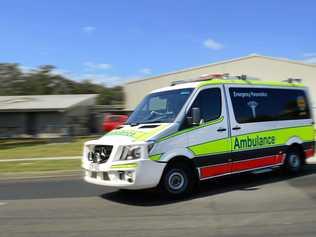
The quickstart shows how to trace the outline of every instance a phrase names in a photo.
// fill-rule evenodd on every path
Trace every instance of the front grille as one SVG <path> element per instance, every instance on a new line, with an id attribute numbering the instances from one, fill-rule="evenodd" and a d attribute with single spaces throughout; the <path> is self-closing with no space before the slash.
<path id="1" fill-rule="evenodd" d="M 105 163 L 109 158 L 111 154 L 113 147 L 114 146 L 106 145 L 98 145 L 94 147 L 94 151 L 93 152 L 89 152 L 88 156 L 88 160 L 94 163 Z"/>

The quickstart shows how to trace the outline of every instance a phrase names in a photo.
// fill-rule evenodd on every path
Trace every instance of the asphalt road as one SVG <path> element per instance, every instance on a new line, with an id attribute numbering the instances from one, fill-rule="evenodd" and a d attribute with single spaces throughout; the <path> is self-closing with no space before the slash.
<path id="1" fill-rule="evenodd" d="M 83 183 L 79 177 L 46 179 L 40 180 L 0 181 L 0 237 L 30 236 L 35 237 L 84 236 L 133 236 L 137 237 L 148 236 L 242 236 L 316 236 L 316 164 L 309 164 L 300 176 L 290 177 L 278 172 L 273 172 L 257 175 L 250 174 L 227 177 L 214 180 L 202 184 L 200 193 L 183 200 L 172 200 L 164 198 L 152 191 L 130 192 L 124 192 L 113 189 Z"/>

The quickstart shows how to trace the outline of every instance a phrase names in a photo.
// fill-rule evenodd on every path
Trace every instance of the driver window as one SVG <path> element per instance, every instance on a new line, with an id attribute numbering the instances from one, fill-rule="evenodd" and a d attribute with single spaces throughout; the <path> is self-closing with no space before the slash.
<path id="1" fill-rule="evenodd" d="M 198 94 L 189 111 L 189 116 L 191 116 L 191 108 L 196 107 L 200 108 L 201 118 L 202 121 L 205 122 L 211 121 L 216 119 L 220 117 L 221 113 L 221 92 L 220 88 L 211 88 L 202 90 L 202 91 Z"/>

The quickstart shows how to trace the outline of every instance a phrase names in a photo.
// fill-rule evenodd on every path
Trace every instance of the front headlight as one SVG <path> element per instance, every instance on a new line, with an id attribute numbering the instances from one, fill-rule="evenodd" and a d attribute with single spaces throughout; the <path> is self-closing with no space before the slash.
<path id="1" fill-rule="evenodd" d="M 141 157 L 141 147 L 139 146 L 124 146 L 123 149 L 120 159 L 121 160 L 129 160 L 140 159 Z"/>

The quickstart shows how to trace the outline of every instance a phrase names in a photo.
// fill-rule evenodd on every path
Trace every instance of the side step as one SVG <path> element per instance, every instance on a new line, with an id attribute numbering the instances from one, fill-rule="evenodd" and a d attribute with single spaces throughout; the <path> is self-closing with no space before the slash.
<path id="1" fill-rule="evenodd" d="M 270 172 L 274 169 L 271 168 L 264 168 L 266 169 L 255 170 L 257 171 L 253 171 L 250 173 L 256 174 L 260 174 Z"/>

